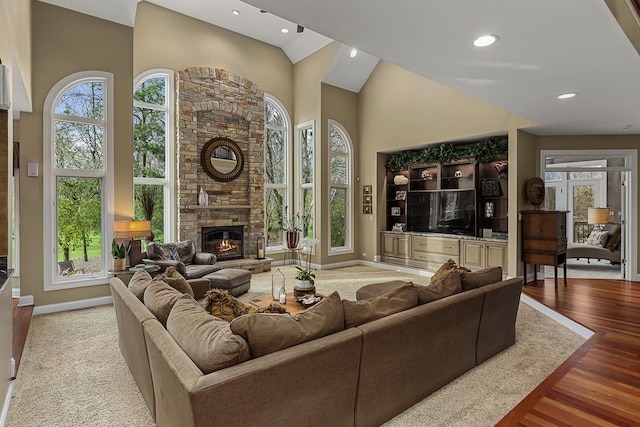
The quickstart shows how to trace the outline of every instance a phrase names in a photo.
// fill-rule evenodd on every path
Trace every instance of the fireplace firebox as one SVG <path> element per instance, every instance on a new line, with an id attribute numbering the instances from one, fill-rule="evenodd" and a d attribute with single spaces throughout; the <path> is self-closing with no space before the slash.
<path id="1" fill-rule="evenodd" d="M 202 227 L 201 231 L 202 241 L 202 251 L 215 254 L 219 261 L 244 258 L 244 226 L 215 226 L 213 227 Z"/>

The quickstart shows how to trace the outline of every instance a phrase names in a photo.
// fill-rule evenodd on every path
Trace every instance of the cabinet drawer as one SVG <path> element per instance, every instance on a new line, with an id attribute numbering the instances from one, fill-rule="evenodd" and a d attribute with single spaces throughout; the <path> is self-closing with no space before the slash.
<path id="1" fill-rule="evenodd" d="M 412 248 L 417 251 L 443 254 L 453 256 L 459 256 L 460 252 L 459 247 L 459 239 L 452 239 L 424 236 L 412 236 Z"/>
<path id="2" fill-rule="evenodd" d="M 533 240 L 525 239 L 523 242 L 523 249 L 526 251 L 530 251 L 547 252 L 554 253 L 565 252 L 567 248 L 567 239 L 549 240 Z"/>
<path id="3" fill-rule="evenodd" d="M 535 252 L 530 252 L 523 255 L 524 261 L 529 264 L 544 265 L 552 265 L 561 264 L 562 260 L 560 256 L 556 254 L 543 253 Z"/>

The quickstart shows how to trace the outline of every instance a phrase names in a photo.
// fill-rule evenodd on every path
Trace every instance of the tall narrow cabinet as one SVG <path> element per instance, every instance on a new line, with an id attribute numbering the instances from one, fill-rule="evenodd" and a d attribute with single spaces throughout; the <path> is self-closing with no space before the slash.
<path id="1" fill-rule="evenodd" d="M 566 287 L 566 253 L 567 247 L 566 224 L 566 211 L 550 211 L 537 210 L 533 211 L 521 211 L 523 273 L 526 283 L 526 267 L 528 263 L 534 265 L 534 280 L 537 280 L 537 265 L 554 265 L 555 285 L 557 289 L 558 277 L 558 265 L 564 265 L 564 283 Z"/>

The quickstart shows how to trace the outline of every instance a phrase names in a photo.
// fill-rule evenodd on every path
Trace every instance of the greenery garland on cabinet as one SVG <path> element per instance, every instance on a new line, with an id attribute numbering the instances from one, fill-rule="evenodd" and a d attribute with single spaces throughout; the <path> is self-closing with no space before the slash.
<path id="1" fill-rule="evenodd" d="M 435 144 L 427 147 L 421 150 L 408 150 L 397 152 L 392 154 L 386 165 L 388 171 L 398 171 L 407 169 L 408 165 L 413 163 L 416 164 L 429 163 L 442 164 L 451 162 L 466 157 L 475 157 L 475 163 L 488 162 L 495 158 L 505 154 L 509 148 L 506 137 L 493 137 L 471 145 L 460 145 L 449 143 Z"/>

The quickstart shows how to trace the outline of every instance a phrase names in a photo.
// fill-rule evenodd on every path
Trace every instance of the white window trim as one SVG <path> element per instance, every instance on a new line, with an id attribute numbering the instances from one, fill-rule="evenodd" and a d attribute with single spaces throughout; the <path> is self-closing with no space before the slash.
<path id="1" fill-rule="evenodd" d="M 111 239 L 107 237 L 113 235 L 114 201 L 113 157 L 114 127 L 114 110 L 113 106 L 114 94 L 114 79 L 112 73 L 100 71 L 84 71 L 70 75 L 56 83 L 49 92 L 44 102 L 43 115 L 43 174 L 44 182 L 43 213 L 44 217 L 43 268 L 44 291 L 50 291 L 97 285 L 104 285 L 109 276 L 108 274 L 111 249 Z M 104 121 L 104 164 L 105 170 L 99 176 L 103 178 L 103 188 L 102 209 L 103 213 L 102 234 L 102 273 L 62 278 L 58 277 L 57 264 L 54 259 L 57 247 L 57 231 L 56 210 L 54 205 L 56 190 L 56 181 L 53 176 L 53 161 L 54 110 L 60 95 L 73 86 L 84 80 L 88 81 L 97 80 L 103 80 L 105 84 L 104 99 L 105 116 Z M 98 176 L 95 172 L 91 171 L 85 174 L 68 174 L 80 176 Z"/>
<path id="2" fill-rule="evenodd" d="M 166 111 L 167 116 L 165 122 L 165 178 L 151 178 L 133 177 L 133 184 L 143 184 L 162 185 L 164 196 L 164 238 L 165 242 L 173 242 L 176 238 L 176 221 L 177 210 L 176 191 L 174 191 L 177 182 L 176 171 L 175 125 L 174 120 L 175 104 L 174 100 L 175 88 L 175 78 L 174 71 L 169 69 L 152 69 L 139 74 L 134 81 L 133 90 L 134 94 L 137 87 L 145 80 L 156 77 L 162 77 L 166 78 L 165 96 L 165 105 L 162 109 L 158 104 L 150 104 L 134 100 L 134 107 L 148 108 Z"/>
<path id="3" fill-rule="evenodd" d="M 332 188 L 346 188 L 346 204 L 345 209 L 346 215 L 345 222 L 347 225 L 345 232 L 345 246 L 335 247 L 331 247 L 331 222 L 329 222 L 327 237 L 328 247 L 328 256 L 340 255 L 344 254 L 353 253 L 353 232 L 354 228 L 353 199 L 353 145 L 349 134 L 345 128 L 339 122 L 329 119 L 328 122 L 328 131 L 327 140 L 329 141 L 332 126 L 336 128 L 343 138 L 347 146 L 347 184 L 337 184 L 331 182 L 331 176 L 329 180 L 327 211 L 327 217 L 331 218 L 330 194 Z M 330 143 L 328 143 L 329 155 L 328 164 L 330 164 L 333 153 L 330 149 Z M 341 152 L 337 154 L 345 155 Z"/>
<path id="4" fill-rule="evenodd" d="M 279 99 L 272 95 L 265 93 L 265 99 L 274 104 L 280 109 L 285 123 L 284 127 L 274 126 L 269 126 L 283 130 L 284 136 L 283 146 L 286 147 L 284 155 L 284 165 L 285 163 L 284 178 L 285 182 L 282 184 L 271 184 L 265 182 L 264 186 L 265 190 L 268 188 L 277 188 L 284 189 L 285 197 L 286 201 L 284 206 L 291 206 L 293 198 L 292 195 L 292 179 L 291 156 L 291 144 L 290 146 L 292 128 L 289 114 L 283 103 Z M 266 247 L 266 254 L 272 254 L 284 252 L 282 245 L 278 246 Z M 264 224 L 267 224 L 266 215 L 266 209 L 264 209 Z M 267 134 L 265 125 L 265 139 Z M 263 231 L 266 235 L 266 230 Z"/>
<path id="5" fill-rule="evenodd" d="M 294 154 L 296 159 L 295 166 L 295 181 L 294 185 L 295 189 L 294 193 L 296 202 L 296 207 L 295 212 L 288 212 L 292 215 L 299 213 L 302 215 L 304 211 L 303 189 L 311 189 L 312 199 L 311 219 L 313 226 L 313 234 L 311 237 L 305 236 L 302 237 L 316 238 L 317 225 L 315 215 L 316 196 L 315 191 L 316 174 L 317 172 L 316 164 L 318 151 L 317 150 L 317 142 L 314 119 L 297 125 L 296 127 Z M 313 175 L 313 182 L 302 184 L 302 153 L 300 141 L 302 132 L 307 129 L 311 129 L 313 136 Z"/>

